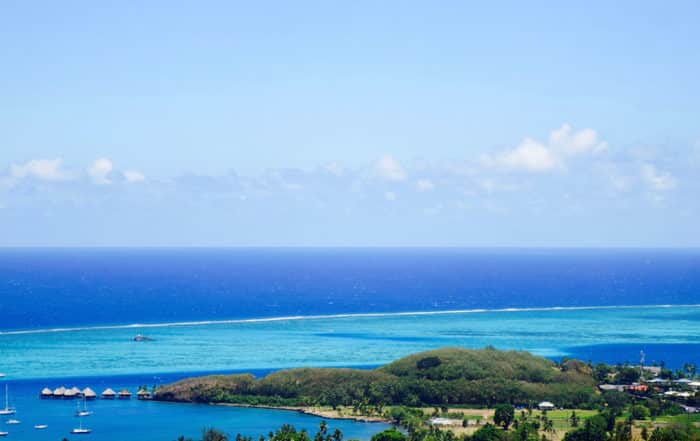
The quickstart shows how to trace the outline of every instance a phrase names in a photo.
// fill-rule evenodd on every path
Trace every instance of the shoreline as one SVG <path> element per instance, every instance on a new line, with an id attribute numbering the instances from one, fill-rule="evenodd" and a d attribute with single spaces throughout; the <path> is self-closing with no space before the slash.
<path id="1" fill-rule="evenodd" d="M 298 406 L 282 406 L 260 405 L 241 404 L 231 403 L 216 403 L 212 402 L 206 404 L 214 406 L 245 408 L 255 408 L 273 410 L 292 411 L 331 420 L 345 420 L 368 423 L 378 423 L 393 424 L 394 422 L 390 419 L 378 417 L 355 415 L 340 415 L 331 409 L 325 410 L 318 408 Z"/>

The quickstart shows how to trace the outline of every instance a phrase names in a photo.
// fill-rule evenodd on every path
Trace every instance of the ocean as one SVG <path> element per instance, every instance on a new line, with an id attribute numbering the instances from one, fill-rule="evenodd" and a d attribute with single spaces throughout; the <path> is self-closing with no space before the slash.
<path id="1" fill-rule="evenodd" d="M 72 403 L 38 400 L 38 392 L 45 386 L 134 387 L 146 383 L 162 383 L 197 373 L 252 371 L 260 375 L 275 369 L 302 366 L 376 366 L 417 351 L 447 346 L 527 350 L 550 358 L 574 357 L 595 362 L 636 363 L 644 350 L 648 364 L 662 363 L 677 369 L 687 362 L 700 363 L 700 250 L 434 249 L 7 249 L 0 251 L 0 371 L 5 373 L 17 406 L 31 425 L 51 419 L 49 432 L 37 433 L 26 426 L 11 428 L 24 439 L 49 439 L 67 431 Z M 95 402 L 92 439 L 110 441 L 136 434 L 143 440 L 173 439 L 180 434 L 196 435 L 203 425 L 221 426 L 229 432 L 257 436 L 284 422 L 298 422 L 312 429 L 319 419 L 289 412 L 135 402 Z M 380 426 L 339 420 L 353 438 L 368 439 Z M 135 334 L 148 335 L 153 341 L 133 342 Z M 168 433 L 156 430 L 150 435 L 142 432 L 155 424 Z M 106 415 L 123 415 L 117 424 Z"/>

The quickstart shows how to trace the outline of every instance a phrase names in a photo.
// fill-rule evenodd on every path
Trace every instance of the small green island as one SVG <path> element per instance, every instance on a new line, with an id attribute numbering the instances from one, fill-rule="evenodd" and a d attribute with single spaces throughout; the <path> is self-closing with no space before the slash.
<path id="1" fill-rule="evenodd" d="M 700 440 L 700 414 L 695 413 L 696 395 L 688 377 L 695 376 L 695 366 L 687 365 L 687 371 L 623 365 L 594 364 L 571 359 L 558 362 L 522 351 L 503 351 L 489 347 L 480 350 L 447 348 L 414 354 L 373 370 L 338 368 L 302 368 L 281 370 L 259 379 L 250 374 L 205 376 L 184 380 L 156 389 L 154 400 L 225 405 L 266 407 L 300 411 L 330 419 L 338 418 L 390 422 L 401 428 L 376 435 L 373 441 L 456 441 L 565 440 L 569 441 Z M 301 441 L 309 434 L 298 432 Z M 687 391 L 670 393 L 680 388 Z"/>

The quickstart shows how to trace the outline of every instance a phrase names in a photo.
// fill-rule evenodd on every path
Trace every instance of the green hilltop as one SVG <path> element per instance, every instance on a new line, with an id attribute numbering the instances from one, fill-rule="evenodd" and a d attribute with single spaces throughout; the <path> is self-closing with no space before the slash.
<path id="1" fill-rule="evenodd" d="M 405 405 L 409 406 L 436 405 L 479 405 L 488 406 L 499 403 L 525 404 L 543 400 L 551 401 L 560 406 L 572 407 L 589 401 L 595 393 L 595 381 L 589 367 L 583 363 L 573 360 L 560 365 L 546 358 L 521 351 L 502 351 L 491 348 L 477 350 L 458 348 L 445 348 L 411 355 L 374 370 L 335 368 L 305 368 L 281 370 L 258 380 L 250 374 L 209 376 L 187 379 L 158 389 L 154 396 L 155 400 L 278 406 L 352 406 L 361 403 L 367 405 Z"/>

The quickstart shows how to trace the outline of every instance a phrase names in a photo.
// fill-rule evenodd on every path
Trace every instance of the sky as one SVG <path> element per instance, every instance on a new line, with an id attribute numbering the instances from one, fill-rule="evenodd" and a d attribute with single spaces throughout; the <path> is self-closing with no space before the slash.
<path id="1" fill-rule="evenodd" d="M 700 247 L 700 5 L 694 1 L 479 2 L 354 1 L 350 2 L 185 2 L 4 1 L 0 8 L 0 246 L 397 246 Z"/>

